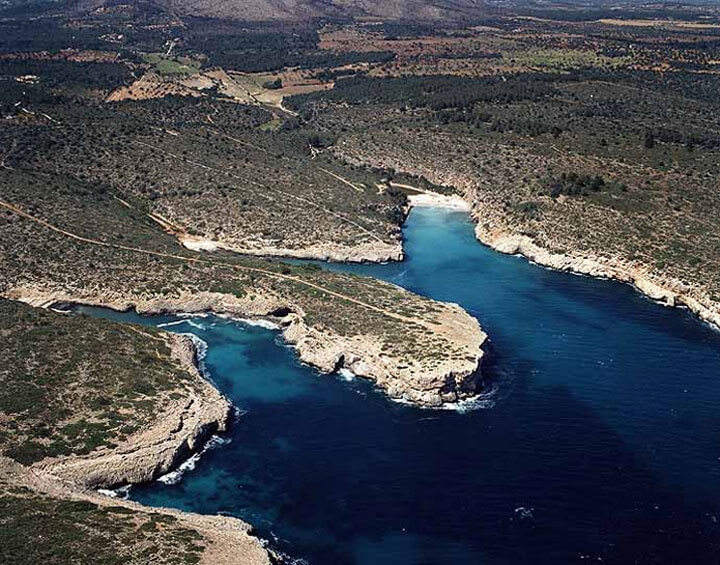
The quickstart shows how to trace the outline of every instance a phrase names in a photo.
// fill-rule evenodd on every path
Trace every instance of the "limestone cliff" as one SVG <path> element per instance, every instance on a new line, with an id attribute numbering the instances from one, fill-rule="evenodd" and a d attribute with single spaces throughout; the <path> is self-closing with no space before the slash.
<path id="1" fill-rule="evenodd" d="M 109 293 L 77 295 L 26 287 L 13 290 L 9 296 L 36 306 L 47 306 L 54 303 L 67 302 L 108 307 L 120 311 L 134 308 L 141 314 L 212 312 L 242 318 L 269 318 L 281 325 L 285 339 L 297 352 L 302 361 L 326 373 L 345 368 L 362 377 L 372 380 L 391 397 L 430 407 L 469 398 L 483 385 L 478 381 L 483 353 L 482 347 L 487 337 L 476 321 L 457 305 L 432 302 L 438 311 L 432 314 L 432 323 L 419 319 L 407 321 L 407 334 L 398 338 L 397 350 L 388 350 L 385 341 L 372 332 L 344 335 L 323 324 L 306 322 L 311 314 L 291 300 L 268 292 L 242 298 L 229 294 L 206 292 L 184 293 L 172 298 L 137 298 L 129 302 L 127 296 Z M 450 353 L 428 357 L 413 357 L 407 353 L 411 350 L 402 343 L 403 338 L 409 341 L 421 331 L 431 334 L 431 341 L 452 349 Z M 394 287 L 398 293 L 408 293 L 399 287 Z"/>

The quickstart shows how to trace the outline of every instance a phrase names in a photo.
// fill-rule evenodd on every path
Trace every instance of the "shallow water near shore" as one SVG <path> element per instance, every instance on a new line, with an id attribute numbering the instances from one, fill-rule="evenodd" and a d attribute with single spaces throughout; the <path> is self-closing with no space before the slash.
<path id="1" fill-rule="evenodd" d="M 414 208 L 405 228 L 407 261 L 388 265 L 330 265 L 326 267 L 377 276 L 436 299 L 459 303 L 477 318 L 490 337 L 484 369 L 487 391 L 472 411 L 426 411 L 390 401 L 365 381 L 344 375 L 322 375 L 300 364 L 274 331 L 212 316 L 188 319 L 164 329 L 195 334 L 209 345 L 205 364 L 215 383 L 243 413 L 230 432 L 231 443 L 208 450 L 176 484 L 155 483 L 131 489 L 131 497 L 139 502 L 205 513 L 226 513 L 249 521 L 275 548 L 314 564 L 401 564 L 714 563 L 720 558 L 720 336 L 685 312 L 654 304 L 626 285 L 549 271 L 519 258 L 497 254 L 477 242 L 466 213 L 436 208 Z M 178 317 L 146 317 L 85 308 L 88 313 L 154 325 L 180 321 Z"/>

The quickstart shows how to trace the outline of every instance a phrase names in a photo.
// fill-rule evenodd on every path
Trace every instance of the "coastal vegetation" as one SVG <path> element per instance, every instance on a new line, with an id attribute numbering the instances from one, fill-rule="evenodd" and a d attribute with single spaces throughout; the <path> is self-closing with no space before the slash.
<path id="1" fill-rule="evenodd" d="M 0 424 L 0 452 L 28 466 L 45 458 L 69 455 L 85 455 L 102 446 L 112 448 L 136 431 L 147 426 L 157 418 L 169 404 L 170 399 L 183 397 L 185 390 L 194 386 L 196 377 L 173 363 L 170 346 L 162 333 L 154 329 L 144 329 L 33 308 L 14 301 L 0 300 L 0 332 L 4 345 L 4 363 L 0 373 L 0 411 L 6 416 Z"/>
<path id="2" fill-rule="evenodd" d="M 101 461 L 93 480 L 111 484 L 121 478 L 131 479 L 133 471 L 150 464 L 156 474 L 165 468 L 162 453 L 193 416 L 186 408 L 214 400 L 207 397 L 207 382 L 177 352 L 178 337 L 156 330 L 28 306 L 17 302 L 0 299 L 0 333 L 4 344 L 0 386 L 0 560 L 4 563 L 92 564 L 151 563 L 174 565 L 199 563 L 215 551 L 236 547 L 237 557 L 249 563 L 267 563 L 266 553 L 243 522 L 230 520 L 215 524 L 220 530 L 229 526 L 222 540 L 207 530 L 207 525 L 188 516 L 148 510 L 81 489 L 86 479 L 83 462 Z M 149 447 L 158 449 L 158 454 L 139 454 L 119 447 L 123 444 L 141 452 L 148 446 L 140 437 L 159 429 Z M 179 429 L 163 432 L 162 423 L 170 411 L 181 416 Z M 111 461 L 117 456 L 123 458 L 119 467 Z"/>
<path id="3" fill-rule="evenodd" d="M 388 258 L 400 255 L 399 226 L 404 217 L 394 199 L 377 191 L 378 176 L 349 167 L 324 151 L 322 144 L 313 143 L 313 131 L 298 126 L 287 130 L 271 112 L 258 107 L 179 97 L 105 104 L 58 100 L 43 89 L 52 86 L 42 83 L 23 87 L 19 92 L 4 92 L 4 106 L 19 115 L 0 130 L 4 148 L 3 160 L 6 166 L 95 184 L 121 198 L 142 200 L 148 210 L 168 220 L 176 229 L 252 254 L 312 255 L 324 253 L 333 258 Z M 18 95 L 27 112 L 15 106 Z M 276 119 L 274 128 L 260 127 Z M 36 71 L 45 80 L 42 69 Z"/>
<path id="4" fill-rule="evenodd" d="M 613 23 L 564 20 L 555 12 L 552 22 L 520 18 L 499 18 L 481 29 L 464 29 L 462 34 L 421 33 L 413 42 L 386 38 L 369 26 L 356 25 L 324 35 L 324 42 L 338 49 L 351 49 L 364 40 L 376 46 L 394 45 L 396 56 L 392 63 L 372 70 L 367 76 L 338 80 L 333 91 L 299 95 L 286 102 L 320 130 L 344 132 L 331 151 L 349 163 L 413 174 L 439 185 L 453 186 L 471 202 L 485 240 L 498 233 L 528 237 L 538 248 L 581 260 L 585 258 L 649 277 L 654 283 L 701 302 L 708 312 L 717 312 L 720 232 L 714 219 L 718 211 L 718 133 L 713 126 L 718 111 L 717 98 L 711 93 L 718 87 L 716 28 L 699 26 L 619 26 Z"/>
<path id="5" fill-rule="evenodd" d="M 122 506 L 102 506 L 97 503 L 84 500 L 61 499 L 6 482 L 0 476 L 0 558 L 6 565 L 18 565 L 30 563 L 43 563 L 49 565 L 65 565 L 72 562 L 81 565 L 114 565 L 155 563 L 165 565 L 188 565 L 200 563 L 206 542 L 199 532 L 180 525 L 175 517 L 156 513 L 138 511 Z M 35 540 L 30 545 L 28 539 Z"/>
<path id="6" fill-rule="evenodd" d="M 403 259 L 401 227 L 409 211 L 407 195 L 425 192 L 460 195 L 471 207 L 479 238 L 505 252 L 521 252 L 549 265 L 633 281 L 652 297 L 690 306 L 720 321 L 720 130 L 717 125 L 720 66 L 720 14 L 713 8 L 675 6 L 586 10 L 551 5 L 478 12 L 462 3 L 432 13 L 436 23 L 409 21 L 421 3 L 384 3 L 383 22 L 365 17 L 376 12 L 365 4 L 299 7 L 292 3 L 279 15 L 269 3 L 253 2 L 243 10 L 252 22 L 239 23 L 231 1 L 163 9 L 163 2 L 66 6 L 41 0 L 30 4 L 11 1 L 0 6 L 0 324 L 4 356 L 0 382 L 0 561 L 60 563 L 217 563 L 208 551 L 230 540 L 260 564 L 270 559 L 243 523 L 153 511 L 86 493 L 83 488 L 150 480 L 171 469 L 224 426 L 230 405 L 194 368 L 190 343 L 164 332 L 48 310 L 59 303 L 82 303 L 144 313 L 207 312 L 273 320 L 303 361 L 327 373 L 345 368 L 370 379 L 391 397 L 431 407 L 472 397 L 483 384 L 479 372 L 485 333 L 460 306 L 435 302 L 379 280 L 282 261 L 284 257 L 374 262 Z M 137 439 L 159 429 L 166 432 L 159 444 Z M 138 454 L 149 443 L 163 448 Z"/>
<path id="7" fill-rule="evenodd" d="M 74 302 L 104 305 L 123 310 L 133 306 L 144 312 L 211 310 L 231 314 L 282 318 L 303 359 L 329 372 L 340 363 L 363 362 L 368 375 L 394 396 L 407 395 L 421 403 L 438 403 L 441 394 L 452 399 L 472 393 L 484 336 L 475 322 L 457 306 L 436 303 L 384 282 L 348 274 L 326 272 L 312 265 L 295 265 L 219 251 L 212 254 L 192 251 L 179 245 L 175 233 L 163 229 L 151 216 L 146 203 L 137 197 L 126 200 L 101 185 L 85 183 L 73 178 L 6 169 L 0 172 L 0 178 L 8 188 L 2 198 L 0 256 L 7 267 L 2 273 L 0 291 L 5 296 L 33 303 Z M 455 372 L 465 373 L 468 382 L 445 386 L 445 375 Z"/>

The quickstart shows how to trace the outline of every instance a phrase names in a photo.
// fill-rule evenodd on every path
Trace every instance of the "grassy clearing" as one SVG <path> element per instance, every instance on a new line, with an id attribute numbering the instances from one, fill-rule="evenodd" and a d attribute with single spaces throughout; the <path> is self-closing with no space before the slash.
<path id="1" fill-rule="evenodd" d="M 186 75 L 197 74 L 200 70 L 200 66 L 198 62 L 188 57 L 177 57 L 167 56 L 161 53 L 149 53 L 142 55 L 143 60 L 153 66 L 153 70 L 162 75 Z"/>
<path id="2" fill-rule="evenodd" d="M 284 120 L 280 118 L 275 118 L 261 125 L 257 128 L 261 131 L 266 132 L 271 131 L 269 132 L 277 131 L 282 125 Z"/>

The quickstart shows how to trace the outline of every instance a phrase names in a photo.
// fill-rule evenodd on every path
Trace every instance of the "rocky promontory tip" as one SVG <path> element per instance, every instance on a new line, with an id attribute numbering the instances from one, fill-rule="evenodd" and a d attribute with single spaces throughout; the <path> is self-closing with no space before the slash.
<path id="1" fill-rule="evenodd" d="M 0 496 L 3 500 L 3 518 L 32 529 L 39 520 L 58 526 L 57 536 L 48 530 L 39 540 L 41 551 L 50 551 L 53 544 L 60 544 L 71 562 L 79 562 L 86 549 L 62 535 L 80 526 L 84 538 L 102 540 L 100 553 L 124 556 L 126 564 L 177 563 L 179 557 L 192 554 L 192 563 L 223 564 L 268 564 L 271 556 L 245 522 L 232 518 L 189 514 L 178 511 L 150 509 L 134 503 L 104 496 L 91 489 L 148 482 L 178 466 L 185 458 L 198 451 L 211 434 L 226 430 L 231 404 L 196 370 L 194 346 L 189 338 L 148 328 L 29 307 L 18 302 L 0 300 L 0 332 L 4 337 L 4 363 L 0 371 L 0 384 L 13 395 L 3 395 L 0 422 Z M 139 559 L 134 552 L 146 545 L 149 552 Z"/>
<path id="2" fill-rule="evenodd" d="M 101 447 L 84 456 L 71 455 L 44 459 L 32 466 L 39 471 L 88 488 L 112 487 L 125 484 L 137 484 L 151 481 L 173 469 L 195 452 L 214 434 L 226 430 L 231 411 L 231 404 L 217 390 L 198 373 L 194 360 L 196 352 L 191 339 L 181 335 L 169 334 L 164 337 L 170 345 L 170 360 L 194 377 L 192 386 L 176 391 L 159 410 L 155 420 L 112 447 Z"/>
<path id="3" fill-rule="evenodd" d="M 287 343 L 295 349 L 301 361 L 328 374 L 342 368 L 372 381 L 390 397 L 425 407 L 435 407 L 471 397 L 481 388 L 480 369 L 486 336 L 475 319 L 456 304 L 442 303 L 420 297 L 394 285 L 373 281 L 379 291 L 376 299 L 387 293 L 386 300 L 407 301 L 407 308 L 415 308 L 415 316 L 405 316 L 381 307 L 383 302 L 350 308 L 339 298 L 336 310 L 320 309 L 315 301 L 306 301 L 268 291 L 243 297 L 221 293 L 201 292 L 180 294 L 174 297 L 154 297 L 136 298 L 130 303 L 127 296 L 111 294 L 93 295 L 70 295 L 59 292 L 47 292 L 34 288 L 17 289 L 10 293 L 11 297 L 36 306 L 46 306 L 56 303 L 75 303 L 107 307 L 119 311 L 134 309 L 140 314 L 197 313 L 213 313 L 239 318 L 268 319 L 278 324 Z M 366 323 L 361 332 L 349 330 L 364 319 Z M 357 277 L 347 277 L 347 285 L 365 281 Z"/>

